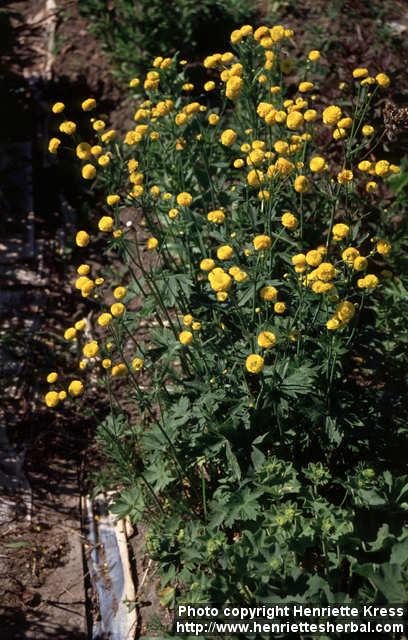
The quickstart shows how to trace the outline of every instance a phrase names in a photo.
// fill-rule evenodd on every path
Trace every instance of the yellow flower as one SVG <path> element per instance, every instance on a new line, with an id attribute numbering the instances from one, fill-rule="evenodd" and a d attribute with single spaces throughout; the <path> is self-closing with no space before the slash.
<path id="1" fill-rule="evenodd" d="M 259 293 L 262 300 L 267 301 L 273 301 L 276 299 L 278 292 L 276 288 L 271 285 L 267 285 L 261 288 Z"/>
<path id="2" fill-rule="evenodd" d="M 208 279 L 211 287 L 215 292 L 226 291 L 230 288 L 232 281 L 231 276 L 225 272 L 222 268 L 216 267 L 210 271 L 208 275 Z"/>
<path id="3" fill-rule="evenodd" d="M 239 270 L 235 272 L 233 276 L 235 281 L 237 282 L 241 282 L 245 281 L 248 277 L 248 274 L 240 269 Z"/>
<path id="4" fill-rule="evenodd" d="M 80 290 L 89 282 L 93 282 L 86 276 L 81 276 L 75 280 L 75 288 Z"/>
<path id="5" fill-rule="evenodd" d="M 200 269 L 204 271 L 211 271 L 215 266 L 215 262 L 213 259 L 209 258 L 204 258 L 206 259 L 201 260 L 200 265 Z"/>
<path id="6" fill-rule="evenodd" d="M 243 159 L 239 158 L 235 160 L 234 160 L 233 164 L 234 168 L 240 169 L 241 168 L 245 165 L 245 161 Z"/>
<path id="7" fill-rule="evenodd" d="M 52 111 L 54 114 L 58 114 L 63 112 L 65 108 L 65 104 L 62 102 L 56 102 L 52 107 Z"/>
<path id="8" fill-rule="evenodd" d="M 371 193 L 375 191 L 378 187 L 378 184 L 374 181 L 369 181 L 365 186 L 365 190 L 367 193 Z"/>
<path id="9" fill-rule="evenodd" d="M 354 317 L 355 313 L 355 308 L 352 302 L 347 301 L 343 301 L 336 306 L 335 315 L 343 322 L 348 322 Z"/>
<path id="10" fill-rule="evenodd" d="M 340 184 L 346 184 L 352 181 L 353 179 L 353 173 L 351 170 L 343 169 L 337 175 L 337 182 Z"/>
<path id="11" fill-rule="evenodd" d="M 225 146 L 229 147 L 233 145 L 237 138 L 237 134 L 234 130 L 230 129 L 227 129 L 222 132 L 220 139 L 221 144 Z"/>
<path id="12" fill-rule="evenodd" d="M 265 250 L 271 247 L 272 242 L 270 237 L 266 235 L 257 235 L 253 240 L 254 249 L 258 251 Z"/>
<path id="13" fill-rule="evenodd" d="M 313 62 L 315 62 L 319 60 L 321 56 L 320 51 L 316 50 L 311 50 L 308 54 L 308 59 Z"/>
<path id="14" fill-rule="evenodd" d="M 250 170 L 247 176 L 247 181 L 249 186 L 254 187 L 260 187 L 264 179 L 264 175 L 262 171 L 255 169 L 251 169 L 253 170 Z"/>
<path id="15" fill-rule="evenodd" d="M 105 358 L 101 361 L 101 365 L 103 369 L 108 369 L 111 367 L 112 363 L 111 359 L 109 358 Z"/>
<path id="16" fill-rule="evenodd" d="M 299 273 L 301 273 L 305 270 L 306 258 L 305 254 L 301 253 L 300 254 L 293 255 L 291 260 L 293 265 L 295 266 L 295 270 Z"/>
<path id="17" fill-rule="evenodd" d="M 204 85 L 204 90 L 207 92 L 213 91 L 215 89 L 215 85 L 216 86 L 214 81 L 207 81 Z"/>
<path id="18" fill-rule="evenodd" d="M 48 151 L 53 154 L 57 153 L 58 147 L 60 146 L 61 142 L 61 140 L 57 138 L 54 137 L 50 139 L 48 146 Z"/>
<path id="19" fill-rule="evenodd" d="M 360 279 L 357 281 L 357 285 L 359 288 L 368 289 L 373 289 L 377 287 L 379 283 L 378 277 L 373 274 L 367 274 L 364 278 Z"/>
<path id="20" fill-rule="evenodd" d="M 303 115 L 301 112 L 295 110 L 288 114 L 286 121 L 286 126 L 291 130 L 295 130 L 299 129 L 302 125 L 304 120 Z"/>
<path id="21" fill-rule="evenodd" d="M 71 135 L 75 133 L 77 127 L 75 123 L 71 121 L 65 121 L 60 124 L 59 129 L 61 132 L 67 134 L 67 135 Z"/>
<path id="22" fill-rule="evenodd" d="M 216 114 L 210 114 L 208 117 L 208 123 L 213 126 L 219 123 L 220 117 Z"/>
<path id="23" fill-rule="evenodd" d="M 98 226 L 99 230 L 104 232 L 108 232 L 112 231 L 114 225 L 114 221 L 112 217 L 108 216 L 102 216 L 98 222 Z"/>
<path id="24" fill-rule="evenodd" d="M 110 310 L 112 316 L 117 317 L 121 316 L 124 313 L 125 309 L 125 305 L 122 303 L 118 302 L 111 305 Z"/>
<path id="25" fill-rule="evenodd" d="M 343 223 L 338 223 L 333 226 L 332 230 L 333 238 L 335 241 L 339 241 L 345 238 L 348 234 L 350 230 L 349 226 Z"/>
<path id="26" fill-rule="evenodd" d="M 119 203 L 120 201 L 120 196 L 116 194 L 112 194 L 107 196 L 106 201 L 108 205 L 113 206 Z"/>
<path id="27" fill-rule="evenodd" d="M 129 83 L 129 87 L 133 88 L 137 87 L 140 83 L 140 79 L 136 77 L 134 78 L 132 78 Z"/>
<path id="28" fill-rule="evenodd" d="M 202 326 L 200 322 L 196 321 L 194 322 L 193 322 L 191 326 L 194 331 L 200 331 Z"/>
<path id="29" fill-rule="evenodd" d="M 298 89 L 300 93 L 305 93 L 312 90 L 314 88 L 314 84 L 311 82 L 304 81 L 299 84 Z"/>
<path id="30" fill-rule="evenodd" d="M 250 166 L 259 166 L 263 163 L 265 156 L 265 152 L 261 149 L 254 149 L 248 154 L 247 159 L 247 164 Z"/>
<path id="31" fill-rule="evenodd" d="M 358 79 L 367 77 L 369 73 L 367 68 L 357 68 L 352 71 L 353 78 Z"/>
<path id="32" fill-rule="evenodd" d="M 376 249 L 379 254 L 385 256 L 389 255 L 391 251 L 392 247 L 390 243 L 384 240 L 379 240 L 376 245 Z"/>
<path id="33" fill-rule="evenodd" d="M 390 84 L 390 79 L 388 75 L 384 73 L 380 73 L 376 75 L 375 79 L 378 85 L 383 88 L 387 88 Z"/>
<path id="34" fill-rule="evenodd" d="M 109 142 L 113 140 L 116 136 L 116 131 L 114 130 L 110 130 L 102 134 L 101 138 L 102 142 Z"/>
<path id="35" fill-rule="evenodd" d="M 343 117 L 338 121 L 337 126 L 339 128 L 347 129 L 351 127 L 353 122 L 352 118 L 350 117 Z"/>
<path id="36" fill-rule="evenodd" d="M 118 377 L 126 374 L 127 372 L 127 367 L 124 363 L 120 363 L 118 364 L 113 366 L 111 370 L 111 376 L 114 377 Z"/>
<path id="37" fill-rule="evenodd" d="M 370 161 L 364 160 L 365 161 L 361 161 L 358 165 L 358 169 L 363 172 L 368 172 L 372 168 L 372 164 Z"/>
<path id="38" fill-rule="evenodd" d="M 98 159 L 98 164 L 103 167 L 108 165 L 110 163 L 111 159 L 109 154 L 102 154 Z"/>
<path id="39" fill-rule="evenodd" d="M 55 383 L 58 379 L 58 373 L 54 372 L 52 372 L 47 375 L 46 379 L 49 384 Z"/>
<path id="40" fill-rule="evenodd" d="M 181 192 L 176 196 L 177 204 L 180 206 L 188 207 L 192 204 L 193 198 L 191 194 L 187 192 Z"/>
<path id="41" fill-rule="evenodd" d="M 86 325 L 86 320 L 84 319 L 80 319 L 82 320 L 77 321 L 74 326 L 77 331 L 81 331 L 85 329 Z"/>
<path id="42" fill-rule="evenodd" d="M 95 145 L 91 147 L 91 154 L 95 157 L 97 158 L 98 157 L 102 154 L 103 149 L 102 148 L 100 145 Z"/>
<path id="43" fill-rule="evenodd" d="M 323 258 L 322 253 L 316 250 L 310 250 L 306 255 L 305 259 L 307 264 L 310 266 L 315 267 L 319 266 L 321 263 Z"/>
<path id="44" fill-rule="evenodd" d="M 312 287 L 313 292 L 319 294 L 323 294 L 328 292 L 333 288 L 333 284 L 319 280 L 313 282 Z"/>
<path id="45" fill-rule="evenodd" d="M 217 258 L 220 260 L 228 260 L 232 257 L 233 253 L 233 249 L 231 246 L 227 245 L 221 245 L 217 250 Z"/>
<path id="46" fill-rule="evenodd" d="M 148 250 L 153 250 L 157 248 L 159 243 L 157 238 L 153 237 L 152 237 L 147 240 L 146 246 Z"/>
<path id="47" fill-rule="evenodd" d="M 225 213 L 221 210 L 213 210 L 208 213 L 207 216 L 208 221 L 218 224 L 222 224 L 224 222 L 225 218 Z"/>
<path id="48" fill-rule="evenodd" d="M 361 271 L 367 268 L 368 263 L 367 258 L 366 258 L 362 256 L 357 256 L 354 260 L 352 265 L 354 270 Z"/>
<path id="49" fill-rule="evenodd" d="M 140 371 L 143 367 L 144 362 L 142 358 L 138 357 L 137 357 L 132 360 L 132 368 L 136 371 Z"/>
<path id="50" fill-rule="evenodd" d="M 242 78 L 236 76 L 232 76 L 227 80 L 226 87 L 226 96 L 231 100 L 236 100 L 239 96 L 242 90 L 244 84 Z"/>
<path id="51" fill-rule="evenodd" d="M 65 390 L 61 390 L 58 394 L 59 400 L 62 401 L 66 399 L 67 395 L 67 394 Z"/>
<path id="52" fill-rule="evenodd" d="M 91 156 L 91 147 L 90 143 L 82 142 L 77 145 L 76 150 L 76 154 L 78 158 L 82 160 L 86 160 L 90 158 Z"/>
<path id="53" fill-rule="evenodd" d="M 105 122 L 101 120 L 95 120 L 92 125 L 93 129 L 98 132 L 104 130 L 106 126 Z"/>
<path id="54" fill-rule="evenodd" d="M 255 374 L 258 374 L 262 372 L 264 365 L 264 359 L 262 356 L 255 354 L 250 354 L 246 359 L 245 365 L 248 372 Z"/>
<path id="55" fill-rule="evenodd" d="M 347 247 L 342 253 L 342 260 L 348 264 L 348 265 L 352 266 L 355 260 L 359 255 L 359 250 L 353 247 Z"/>
<path id="56" fill-rule="evenodd" d="M 323 119 L 323 123 L 332 126 L 336 124 L 340 119 L 342 115 L 342 111 L 341 108 L 335 105 L 330 105 L 332 106 L 326 107 L 323 111 L 322 117 Z"/>
<path id="57" fill-rule="evenodd" d="M 59 402 L 59 396 L 58 392 L 54 391 L 50 391 L 44 395 L 44 400 L 47 407 L 53 408 L 57 406 Z"/>
<path id="58" fill-rule="evenodd" d="M 169 210 L 168 215 L 170 219 L 172 219 L 176 218 L 179 214 L 179 210 L 175 208 L 173 208 Z"/>
<path id="59" fill-rule="evenodd" d="M 193 320 L 193 316 L 191 314 L 187 314 L 183 316 L 183 323 L 185 326 L 189 326 L 192 324 Z"/>
<path id="60" fill-rule="evenodd" d="M 286 228 L 292 230 L 296 229 L 298 225 L 298 221 L 296 217 L 292 213 L 288 212 L 287 212 L 282 215 L 281 220 L 282 225 Z"/>
<path id="61" fill-rule="evenodd" d="M 324 282 L 327 282 L 333 279 L 336 275 L 336 270 L 334 266 L 330 263 L 326 262 L 324 262 L 319 265 L 316 270 L 317 274 L 317 277 Z"/>
<path id="62" fill-rule="evenodd" d="M 318 114 L 316 110 L 314 109 L 307 109 L 304 113 L 304 120 L 307 122 L 314 122 L 317 118 Z"/>
<path id="63" fill-rule="evenodd" d="M 262 331 L 258 336 L 257 341 L 259 346 L 266 349 L 275 346 L 276 342 L 276 337 L 274 333 L 269 331 Z"/>
<path id="64" fill-rule="evenodd" d="M 258 199 L 261 201 L 268 201 L 270 198 L 270 191 L 266 189 L 263 189 L 258 192 Z"/>
<path id="65" fill-rule="evenodd" d="M 390 171 L 390 163 L 386 160 L 379 160 L 375 165 L 375 174 L 379 176 L 384 177 L 388 175 Z"/>
<path id="66" fill-rule="evenodd" d="M 368 137 L 372 135 L 373 135 L 375 130 L 373 126 L 367 124 L 362 127 L 362 132 L 363 136 Z"/>
<path id="67" fill-rule="evenodd" d="M 315 156 L 310 160 L 309 164 L 310 170 L 315 173 L 319 173 L 323 171 L 328 167 L 324 158 L 320 156 Z"/>
<path id="68" fill-rule="evenodd" d="M 275 313 L 279 314 L 283 314 L 285 312 L 286 308 L 286 304 L 283 302 L 276 302 L 274 305 L 274 309 Z"/>
<path id="69" fill-rule="evenodd" d="M 88 245 L 90 241 L 90 237 L 88 233 L 85 231 L 81 230 L 79 231 L 78 231 L 75 238 L 77 246 L 82 247 L 84 247 Z"/>
<path id="70" fill-rule="evenodd" d="M 304 175 L 301 175 L 297 176 L 294 182 L 294 188 L 296 192 L 301 193 L 307 193 L 310 189 L 310 183 L 309 179 L 305 176 Z"/>
<path id="71" fill-rule="evenodd" d="M 75 328 L 74 327 L 70 327 L 64 331 L 64 339 L 69 340 L 74 340 L 76 337 L 77 332 Z"/>
<path id="72" fill-rule="evenodd" d="M 97 322 L 101 327 L 102 327 L 108 326 L 112 319 L 112 315 L 110 313 L 106 312 L 107 313 L 103 313 L 98 317 Z"/>
<path id="73" fill-rule="evenodd" d="M 73 380 L 70 384 L 68 388 L 69 393 L 72 397 L 76 397 L 81 396 L 84 390 L 84 387 L 82 382 L 78 380 Z"/>
<path id="74" fill-rule="evenodd" d="M 82 177 L 87 180 L 91 180 L 95 178 L 96 174 L 96 168 L 91 164 L 87 164 L 83 166 L 82 171 Z"/>
<path id="75" fill-rule="evenodd" d="M 228 298 L 228 293 L 225 291 L 220 291 L 216 293 L 217 301 L 221 302 L 225 302 Z"/>
<path id="76" fill-rule="evenodd" d="M 232 44 L 236 44 L 240 42 L 243 38 L 244 37 L 241 31 L 242 30 L 235 29 L 237 30 L 233 30 L 230 35 L 230 40 Z"/>
<path id="77" fill-rule="evenodd" d="M 329 319 L 328 319 L 326 323 L 326 326 L 328 330 L 335 330 L 341 328 L 341 326 L 342 326 L 340 321 L 337 317 L 333 317 Z"/>
<path id="78" fill-rule="evenodd" d="M 82 350 L 83 355 L 88 358 L 92 358 L 96 356 L 97 355 L 99 351 L 99 347 L 97 341 L 92 341 L 86 344 L 85 344 Z"/>
<path id="79" fill-rule="evenodd" d="M 119 286 L 115 288 L 113 292 L 114 298 L 117 300 L 121 300 L 126 294 L 126 287 L 122 286 Z"/>
<path id="80" fill-rule="evenodd" d="M 340 140 L 346 137 L 347 133 L 346 129 L 342 128 L 336 128 L 333 132 L 332 136 L 335 141 Z"/>
<path id="81" fill-rule="evenodd" d="M 185 330 L 179 333 L 179 342 L 183 345 L 189 345 L 192 343 L 193 339 L 193 333 L 190 331 Z"/>
<path id="82" fill-rule="evenodd" d="M 83 111 L 88 111 L 93 110 L 96 106 L 96 100 L 92 98 L 89 98 L 82 102 L 81 106 Z"/>

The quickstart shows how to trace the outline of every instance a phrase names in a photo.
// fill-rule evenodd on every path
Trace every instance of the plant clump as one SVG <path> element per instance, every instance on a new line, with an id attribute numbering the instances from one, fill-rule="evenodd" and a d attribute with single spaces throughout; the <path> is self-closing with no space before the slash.
<path id="1" fill-rule="evenodd" d="M 385 425 L 381 392 L 370 377 L 358 392 L 351 362 L 364 362 L 360 351 L 374 349 L 374 324 L 393 274 L 384 200 L 388 179 L 401 171 L 397 165 L 373 155 L 381 132 L 372 124 L 373 110 L 391 81 L 382 69 L 355 68 L 347 88 L 341 87 L 335 104 L 326 104 L 324 85 L 324 57 L 314 49 L 295 64 L 290 52 L 294 35 L 289 28 L 245 25 L 232 32 L 229 50 L 209 55 L 202 61 L 207 79 L 198 87 L 189 79 L 189 64 L 177 57 L 156 57 L 146 76 L 129 80 L 135 103 L 134 125 L 122 135 L 110 128 L 106 119 L 91 115 L 97 104 L 88 98 L 81 107 L 90 114 L 89 131 L 83 140 L 59 102 L 52 108 L 64 138 L 51 138 L 50 153 L 71 153 L 84 179 L 104 190 L 106 200 L 88 226 L 75 234 L 79 262 L 73 285 L 90 304 L 91 320 L 76 322 L 64 332 L 67 348 L 80 354 L 78 372 L 65 391 L 62 372 L 49 373 L 45 403 L 52 408 L 67 402 L 86 402 L 96 378 L 110 400 L 110 414 L 97 430 L 100 443 L 111 464 L 113 485 L 118 489 L 113 511 L 148 523 L 147 548 L 157 563 L 168 604 L 178 599 L 190 602 L 278 602 L 285 599 L 315 602 L 403 602 L 406 573 L 398 559 L 406 556 L 407 536 L 403 526 L 408 490 L 407 477 L 392 473 L 388 442 L 399 439 L 399 425 Z M 102 245 L 124 265 L 120 274 L 96 274 L 86 258 L 89 247 Z"/>

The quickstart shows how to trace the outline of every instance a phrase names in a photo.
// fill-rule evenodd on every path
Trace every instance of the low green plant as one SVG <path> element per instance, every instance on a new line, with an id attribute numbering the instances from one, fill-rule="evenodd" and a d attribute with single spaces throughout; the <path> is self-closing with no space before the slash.
<path id="1" fill-rule="evenodd" d="M 175 2 L 164 2 L 160 0 L 145 1 L 117 0 L 108 7 L 105 0 L 88 0 L 80 3 L 80 11 L 89 19 L 92 30 L 101 40 L 116 66 L 117 72 L 127 78 L 141 69 L 153 55 L 171 55 L 178 50 L 183 50 L 183 54 L 197 56 L 196 51 L 208 51 L 224 41 L 226 35 L 235 26 L 243 21 L 251 21 L 255 13 L 254 4 L 248 0 L 241 1 L 235 0 L 203 0 L 199 2 L 192 0 L 179 0 Z"/>
<path id="2" fill-rule="evenodd" d="M 393 252 L 392 194 L 402 194 L 403 172 L 389 161 L 374 158 L 373 151 L 382 134 L 369 123 L 379 96 L 391 82 L 381 70 L 354 69 L 348 93 L 340 87 L 335 105 L 326 102 L 319 51 L 311 51 L 295 67 L 290 55 L 291 30 L 280 27 L 242 28 L 231 33 L 232 51 L 207 56 L 203 63 L 208 76 L 197 100 L 190 100 L 188 71 L 176 58 L 156 58 L 146 77 L 134 83 L 135 125 L 120 139 L 102 120 L 91 119 L 96 138 L 76 138 L 83 177 L 106 189 L 106 208 L 93 229 L 79 229 L 75 240 L 80 249 L 107 238 L 107 251 L 120 257 L 125 273 L 101 277 L 86 263 L 79 265 L 75 286 L 90 302 L 94 318 L 84 339 L 82 321 L 66 329 L 67 344 L 82 352 L 79 377 L 68 385 L 68 394 L 75 399 L 90 389 L 97 376 L 109 399 L 110 414 L 98 428 L 98 438 L 113 471 L 112 481 L 118 492 L 112 511 L 148 523 L 147 550 L 158 564 L 165 602 L 227 602 L 402 603 L 406 596 L 408 553 L 407 529 L 408 481 L 401 455 L 406 435 L 401 399 L 407 376 L 399 376 L 400 386 L 391 397 L 387 374 L 398 360 L 404 321 L 398 308 L 406 302 L 406 284 L 401 274 L 404 237 L 398 239 Z M 49 406 L 57 406 L 67 392 L 54 388 L 44 397 Z M 94 100 L 85 100 L 83 110 L 94 109 Z M 50 151 L 57 152 L 59 138 L 50 142 Z M 75 137 L 75 125 L 61 127 Z"/>

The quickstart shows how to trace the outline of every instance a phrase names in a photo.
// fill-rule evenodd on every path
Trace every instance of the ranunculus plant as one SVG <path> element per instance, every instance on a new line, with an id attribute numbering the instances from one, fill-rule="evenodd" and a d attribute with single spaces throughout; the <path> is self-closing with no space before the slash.
<path id="1" fill-rule="evenodd" d="M 86 141 L 79 137 L 75 124 L 67 120 L 59 125 L 66 138 L 62 147 L 56 137 L 50 142 L 50 153 L 76 153 L 84 180 L 91 180 L 107 197 L 92 225 L 76 233 L 78 261 L 75 288 L 90 301 L 91 322 L 79 321 L 65 331 L 66 343 L 82 353 L 77 380 L 69 382 L 68 396 L 93 395 L 95 373 L 109 401 L 109 414 L 97 433 L 110 465 L 112 484 L 118 491 L 113 511 L 148 523 L 147 549 L 157 563 L 167 596 L 193 602 L 278 602 L 284 599 L 316 602 L 403 602 L 408 539 L 403 525 L 408 501 L 408 479 L 394 470 L 389 443 L 399 443 L 399 427 L 385 421 L 381 391 L 362 365 L 374 342 L 374 323 L 392 275 L 388 262 L 392 257 L 384 202 L 388 177 L 400 171 L 390 161 L 373 156 L 382 135 L 372 116 L 391 80 L 382 70 L 354 69 L 347 87 L 341 85 L 334 105 L 325 98 L 325 63 L 317 50 L 294 62 L 290 55 L 293 32 L 281 26 L 244 27 L 231 33 L 231 50 L 206 57 L 200 87 L 189 80 L 189 66 L 175 58 L 156 58 L 144 79 L 132 79 L 130 90 L 135 101 L 134 124 L 121 135 L 100 118 L 91 117 Z M 109 267 L 103 277 L 93 272 L 85 257 L 94 242 L 123 266 L 115 275 Z M 49 407 L 67 401 L 59 377 L 44 398 Z M 83 110 L 95 109 L 94 101 L 85 100 Z M 56 117 L 63 118 L 63 107 L 55 105 Z"/>

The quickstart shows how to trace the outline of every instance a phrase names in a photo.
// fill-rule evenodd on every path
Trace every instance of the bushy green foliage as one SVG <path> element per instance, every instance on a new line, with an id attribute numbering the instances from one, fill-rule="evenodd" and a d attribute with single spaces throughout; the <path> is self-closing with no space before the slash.
<path id="1" fill-rule="evenodd" d="M 340 90 L 336 104 L 328 105 L 325 96 L 318 52 L 310 52 L 294 71 L 289 54 L 291 32 L 280 26 L 232 33 L 234 52 L 206 57 L 204 64 L 213 83 L 193 102 L 186 93 L 187 70 L 175 58 L 153 66 L 136 90 L 136 125 L 119 141 L 113 132 L 98 133 L 104 160 L 96 170 L 91 147 L 81 148 L 84 178 L 95 178 L 110 196 L 97 226 L 107 240 L 108 253 L 116 252 L 125 267 L 126 296 L 114 289 L 117 301 L 111 307 L 110 291 L 120 280 L 109 272 L 104 283 L 83 275 L 75 285 L 92 302 L 98 339 L 84 346 L 85 365 L 98 367 L 110 401 L 110 416 L 99 426 L 99 440 L 112 469 L 112 482 L 118 491 L 112 511 L 148 523 L 147 550 L 157 562 L 168 605 L 176 599 L 192 602 L 404 602 L 408 570 L 408 535 L 405 527 L 408 504 L 408 479 L 401 456 L 407 432 L 401 398 L 406 387 L 406 356 L 399 353 L 405 342 L 406 281 L 403 276 L 405 237 L 393 231 L 393 215 L 403 199 L 404 171 L 385 160 L 375 161 L 374 150 L 381 133 L 369 124 L 378 96 L 390 82 L 383 72 L 371 77 L 365 68 L 356 71 L 348 92 Z M 91 239 L 82 229 L 77 243 L 84 247 Z M 218 85 L 215 99 L 206 97 Z"/>
<path id="2" fill-rule="evenodd" d="M 171 55 L 178 50 L 182 50 L 185 55 L 196 57 L 198 51 L 205 52 L 222 44 L 230 30 L 240 23 L 251 20 L 255 13 L 254 3 L 247 0 L 178 0 L 174 2 L 166 0 L 116 0 L 110 4 L 103 0 L 86 0 L 80 3 L 80 11 L 89 19 L 92 30 L 102 41 L 108 53 L 112 58 L 120 74 L 126 77 L 138 71 L 153 55 Z"/>

